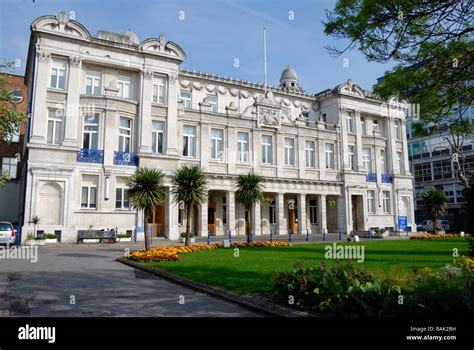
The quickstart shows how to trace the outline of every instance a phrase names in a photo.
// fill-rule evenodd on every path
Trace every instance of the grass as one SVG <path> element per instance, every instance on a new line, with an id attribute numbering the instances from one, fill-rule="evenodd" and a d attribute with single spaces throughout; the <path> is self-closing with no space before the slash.
<path id="1" fill-rule="evenodd" d="M 336 261 L 325 259 L 325 246 L 332 243 L 311 244 L 295 245 L 291 247 L 277 247 L 239 248 L 239 257 L 234 257 L 234 249 L 222 248 L 182 255 L 182 261 L 176 262 L 152 262 L 147 264 L 196 281 L 225 288 L 240 294 L 263 292 L 270 291 L 272 284 L 272 271 L 286 271 L 291 269 L 297 261 L 303 261 L 306 266 L 318 267 L 322 261 L 329 265 Z M 435 240 L 408 240 L 376 241 L 353 243 L 337 243 L 338 245 L 355 244 L 362 244 L 365 248 L 365 261 L 361 263 L 353 263 L 381 277 L 393 277 L 397 278 L 413 274 L 413 268 L 423 269 L 425 266 L 435 270 L 453 261 L 453 249 L 457 249 L 460 255 L 467 255 L 467 243 L 464 239 L 454 238 Z"/>

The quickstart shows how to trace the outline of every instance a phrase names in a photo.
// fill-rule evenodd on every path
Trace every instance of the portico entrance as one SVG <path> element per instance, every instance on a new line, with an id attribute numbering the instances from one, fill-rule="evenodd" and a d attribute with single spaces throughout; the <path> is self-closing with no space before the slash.
<path id="1" fill-rule="evenodd" d="M 157 206 L 153 209 L 148 217 L 148 221 L 149 227 L 152 227 L 152 236 L 155 237 L 163 237 L 165 236 L 164 231 L 164 206 L 160 205 L 158 206 Z"/>

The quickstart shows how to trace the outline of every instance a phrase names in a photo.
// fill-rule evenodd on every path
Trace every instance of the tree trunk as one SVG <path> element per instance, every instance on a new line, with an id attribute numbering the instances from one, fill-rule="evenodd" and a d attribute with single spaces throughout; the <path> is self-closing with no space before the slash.
<path id="1" fill-rule="evenodd" d="M 148 226 L 148 219 L 149 209 L 145 209 L 144 212 L 144 232 L 145 246 L 145 250 L 148 251 L 149 251 L 150 247 L 149 237 Z"/>
<path id="2" fill-rule="evenodd" d="M 247 206 L 248 211 L 249 231 L 247 234 L 247 242 L 251 244 L 250 235 L 252 231 L 252 224 L 253 226 L 252 217 L 252 206 L 250 205 Z"/>
<path id="3" fill-rule="evenodd" d="M 186 233 L 185 242 L 185 246 L 189 246 L 189 239 L 190 223 L 191 205 L 191 203 L 187 203 L 186 206 Z M 195 220 L 197 219 L 195 218 L 194 218 Z"/>

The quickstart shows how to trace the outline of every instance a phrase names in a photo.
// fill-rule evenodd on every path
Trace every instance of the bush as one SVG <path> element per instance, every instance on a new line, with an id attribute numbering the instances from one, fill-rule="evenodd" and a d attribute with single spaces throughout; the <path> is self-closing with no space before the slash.
<path id="1" fill-rule="evenodd" d="M 468 242 L 468 256 L 472 258 L 474 258 L 474 237 L 472 236 L 467 236 L 466 234 L 466 239 Z"/>
<path id="2" fill-rule="evenodd" d="M 48 233 L 49 234 L 45 234 L 44 237 L 46 239 L 57 239 L 57 235 L 56 234 Z"/>
<path id="3" fill-rule="evenodd" d="M 180 236 L 183 238 L 187 237 L 186 236 L 186 232 L 181 232 Z M 190 231 L 189 236 L 191 238 L 195 237 L 195 235 L 192 231 L 191 233 Z"/>
<path id="4" fill-rule="evenodd" d="M 131 238 L 132 236 L 132 234 L 130 233 L 120 233 L 122 234 L 118 234 L 117 237 L 118 238 L 120 239 L 125 238 Z"/>
<path id="5" fill-rule="evenodd" d="M 336 266 L 329 268 L 322 263 L 318 269 L 304 267 L 303 264 L 297 264 L 291 272 L 275 272 L 273 276 L 274 285 L 273 289 L 275 301 L 287 303 L 293 298 L 295 307 L 300 309 L 334 315 L 357 316 L 375 316 L 390 312 L 395 309 L 397 297 L 400 292 L 400 287 L 391 285 L 380 281 L 374 276 L 350 264 L 343 264 L 337 261 Z"/>

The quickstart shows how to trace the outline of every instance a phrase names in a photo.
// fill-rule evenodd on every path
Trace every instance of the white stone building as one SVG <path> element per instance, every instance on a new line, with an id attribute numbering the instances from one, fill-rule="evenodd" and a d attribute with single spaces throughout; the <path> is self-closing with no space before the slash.
<path id="1" fill-rule="evenodd" d="M 170 174 L 182 164 L 199 164 L 209 174 L 209 199 L 207 204 L 195 209 L 196 219 L 192 224 L 193 230 L 200 235 L 245 234 L 245 210 L 234 201 L 234 180 L 238 174 L 253 172 L 263 175 L 265 192 L 271 203 L 257 206 L 254 211 L 255 234 L 307 233 L 364 231 L 374 227 L 397 228 L 397 216 L 408 216 L 408 226 L 414 229 L 412 178 L 409 172 L 405 126 L 406 103 L 393 99 L 385 103 L 350 81 L 316 94 L 308 94 L 299 86 L 296 72 L 289 67 L 283 71 L 279 87 L 266 87 L 262 84 L 182 70 L 178 67 L 186 58 L 183 49 L 163 36 L 142 41 L 131 31 L 122 35 L 100 31 L 93 37 L 83 25 L 62 15 L 40 17 L 32 23 L 26 75 L 30 96 L 30 115 L 25 210 L 23 233 L 31 230 L 31 216 L 40 216 L 40 229 L 46 232 L 61 231 L 62 241 L 74 241 L 79 229 L 117 227 L 120 232 L 133 231 L 143 224 L 143 214 L 128 209 L 127 183 L 137 166 L 159 168 Z M 163 205 L 155 209 L 149 220 L 153 228 L 153 235 L 177 239 L 185 226 L 185 215 L 168 197 Z"/>

